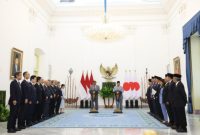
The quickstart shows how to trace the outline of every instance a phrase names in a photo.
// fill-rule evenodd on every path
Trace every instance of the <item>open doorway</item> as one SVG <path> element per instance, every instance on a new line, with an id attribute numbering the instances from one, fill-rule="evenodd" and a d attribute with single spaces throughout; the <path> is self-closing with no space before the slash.
<path id="1" fill-rule="evenodd" d="M 192 79 L 191 84 L 191 89 L 193 90 L 191 90 L 193 106 L 194 113 L 200 113 L 200 79 L 199 81 L 200 75 L 200 38 L 198 33 L 195 33 L 195 34 L 191 36 L 190 40 L 191 54 L 191 81 Z"/>

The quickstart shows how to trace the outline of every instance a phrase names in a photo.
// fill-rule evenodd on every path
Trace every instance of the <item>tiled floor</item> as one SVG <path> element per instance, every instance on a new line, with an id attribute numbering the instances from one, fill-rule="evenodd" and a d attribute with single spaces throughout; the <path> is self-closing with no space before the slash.
<path id="1" fill-rule="evenodd" d="M 143 135 L 145 131 L 149 130 L 147 129 L 143 129 L 125 128 L 29 128 L 22 131 L 15 133 L 15 135 Z M 187 116 L 188 122 L 188 133 L 180 133 L 180 135 L 199 135 L 200 133 L 200 115 L 189 115 Z M 176 131 L 169 129 L 163 129 L 157 130 L 159 129 L 153 129 L 160 135 L 179 135 Z M 6 130 L 6 123 L 0 123 L 0 135 L 7 135 Z"/>

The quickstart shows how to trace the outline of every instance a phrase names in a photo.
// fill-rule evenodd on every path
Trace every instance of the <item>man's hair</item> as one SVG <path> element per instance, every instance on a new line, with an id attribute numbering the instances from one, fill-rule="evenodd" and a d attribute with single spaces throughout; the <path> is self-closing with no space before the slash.
<path id="1" fill-rule="evenodd" d="M 36 78 L 36 75 L 32 75 L 30 78 L 30 82 L 31 81 Z"/>
<path id="2" fill-rule="evenodd" d="M 117 81 L 117 83 L 120 83 L 120 81 Z"/>
<path id="3" fill-rule="evenodd" d="M 61 87 L 64 87 L 65 85 L 66 84 L 62 84 Z"/>
<path id="4" fill-rule="evenodd" d="M 23 73 L 23 77 L 25 77 L 25 75 L 29 72 L 26 71 L 24 72 Z"/>
<path id="5" fill-rule="evenodd" d="M 18 78 L 16 77 L 18 76 L 23 72 L 17 72 L 14 74 L 14 78 Z"/>
<path id="6" fill-rule="evenodd" d="M 37 82 L 39 82 L 42 78 L 39 76 L 37 78 Z"/>

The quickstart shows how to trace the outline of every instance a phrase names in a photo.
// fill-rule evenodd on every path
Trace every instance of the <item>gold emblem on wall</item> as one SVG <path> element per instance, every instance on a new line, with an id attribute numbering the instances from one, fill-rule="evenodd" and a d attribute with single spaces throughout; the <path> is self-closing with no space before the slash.
<path id="1" fill-rule="evenodd" d="M 110 81 L 115 78 L 115 74 L 116 75 L 118 71 L 118 67 L 116 63 L 115 66 L 111 68 L 112 67 L 106 67 L 108 68 L 103 67 L 102 63 L 100 66 L 100 72 L 103 78 L 107 80 L 108 81 Z"/>

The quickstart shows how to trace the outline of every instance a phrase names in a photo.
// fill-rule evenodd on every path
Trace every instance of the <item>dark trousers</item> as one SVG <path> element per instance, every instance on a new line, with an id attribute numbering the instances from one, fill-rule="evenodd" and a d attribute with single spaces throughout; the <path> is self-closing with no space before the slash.
<path id="1" fill-rule="evenodd" d="M 59 98 L 57 99 L 56 108 L 56 114 L 60 113 L 59 112 L 61 102 L 61 98 Z"/>
<path id="2" fill-rule="evenodd" d="M 49 102 L 44 102 L 43 105 L 43 118 L 45 119 L 49 117 L 49 105 L 50 107 Z"/>
<path id="3" fill-rule="evenodd" d="M 27 115 L 28 113 L 27 121 L 27 125 L 31 124 L 33 121 L 34 116 L 33 118 L 35 111 L 35 104 L 29 104 L 28 106 L 28 110 Z"/>
<path id="4" fill-rule="evenodd" d="M 185 108 L 186 107 L 176 107 L 174 108 L 175 112 L 175 117 L 176 115 L 175 123 L 177 128 L 180 128 L 185 129 L 187 125 L 186 117 Z"/>
<path id="5" fill-rule="evenodd" d="M 159 102 L 159 99 L 157 99 L 155 100 L 156 108 L 156 113 L 157 117 L 158 117 L 162 120 L 164 120 L 164 115 L 163 117 L 161 106 Z"/>
<path id="6" fill-rule="evenodd" d="M 7 124 L 7 129 L 15 129 L 16 127 L 16 121 L 18 117 L 20 106 L 21 105 L 10 105 L 10 112 Z"/>
<path id="7" fill-rule="evenodd" d="M 166 104 L 166 107 L 169 118 L 169 122 L 172 126 L 174 123 L 174 115 L 173 108 L 171 104 Z"/>
<path id="8" fill-rule="evenodd" d="M 149 107 L 151 113 L 154 114 L 154 113 L 153 100 L 152 99 L 148 99 L 148 103 Z"/>
<path id="9" fill-rule="evenodd" d="M 49 114 L 50 116 L 54 115 L 55 111 L 54 113 L 55 109 L 55 101 L 56 100 L 52 99 L 51 98 L 50 102 L 49 106 L 50 104 L 49 109 Z"/>
<path id="10" fill-rule="evenodd" d="M 19 112 L 18 125 L 18 127 L 23 127 L 21 126 L 25 127 L 26 125 L 26 123 L 28 115 L 28 104 L 22 104 L 20 107 Z"/>
<path id="11" fill-rule="evenodd" d="M 42 116 L 43 109 L 41 108 L 43 108 L 43 104 L 41 103 L 35 105 L 35 109 L 34 120 L 36 121 L 40 121 Z"/>

